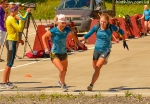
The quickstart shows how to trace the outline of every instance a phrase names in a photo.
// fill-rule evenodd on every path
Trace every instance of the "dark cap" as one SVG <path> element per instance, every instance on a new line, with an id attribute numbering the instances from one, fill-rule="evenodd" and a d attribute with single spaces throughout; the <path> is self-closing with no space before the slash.
<path id="1" fill-rule="evenodd" d="M 10 8 L 10 12 L 14 12 L 14 11 L 18 10 L 18 6 L 12 6 L 14 7 Z"/>

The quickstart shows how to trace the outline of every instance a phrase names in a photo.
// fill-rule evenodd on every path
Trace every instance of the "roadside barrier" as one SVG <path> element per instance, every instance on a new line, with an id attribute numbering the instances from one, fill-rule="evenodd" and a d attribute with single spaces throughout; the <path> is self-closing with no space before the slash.
<path id="1" fill-rule="evenodd" d="M 143 15 L 137 14 L 133 15 L 135 16 L 131 16 L 125 15 L 126 16 L 120 15 L 119 16 L 121 17 L 115 18 L 110 19 L 110 24 L 112 24 L 118 27 L 119 28 L 123 29 L 125 37 L 125 39 L 140 38 L 144 33 L 144 20 L 139 20 L 139 18 Z M 33 47 L 33 51 L 42 51 L 44 52 L 43 46 L 42 40 L 42 35 L 47 32 L 46 31 L 45 29 L 46 27 L 53 28 L 54 26 L 54 24 L 51 24 L 46 26 L 42 25 L 38 25 L 37 29 L 34 43 Z M 71 50 L 87 50 L 87 48 L 83 43 L 84 47 L 84 48 L 79 47 L 74 41 L 70 35 L 67 36 L 66 46 L 68 53 Z M 119 33 L 115 32 L 113 32 L 112 38 L 112 42 L 118 43 L 121 39 L 121 37 Z M 96 35 L 95 33 L 87 40 L 87 44 L 95 44 L 96 39 Z M 71 23 L 67 24 L 74 32 L 77 37 L 77 28 L 75 26 L 74 22 L 69 22 Z M 51 38 L 47 38 L 46 44 L 50 50 L 52 46 L 52 43 Z M 97 19 L 93 19 L 91 22 L 90 29 L 100 21 Z M 40 40 L 41 42 L 39 42 Z"/>
<path id="2" fill-rule="evenodd" d="M 54 27 L 54 24 L 51 24 L 46 26 L 42 25 L 38 25 L 35 38 L 33 48 L 33 52 L 37 52 L 36 53 L 43 51 L 44 53 L 44 49 L 43 49 L 44 47 L 42 41 L 42 34 L 43 36 L 46 32 L 46 29 L 44 29 L 49 27 L 50 29 Z M 70 35 L 67 36 L 66 44 L 67 52 L 70 52 L 72 50 L 87 50 L 87 47 L 82 43 L 83 44 L 83 48 L 77 45 L 74 41 Z M 74 22 L 71 22 L 67 24 L 73 31 L 77 38 L 78 38 L 77 33 L 77 28 L 75 26 Z M 49 51 L 50 50 L 52 46 L 52 42 L 50 37 L 46 39 L 46 43 L 48 47 Z M 35 54 L 34 56 L 31 52 L 27 52 L 26 55 L 28 58 L 29 58 L 40 57 Z"/>

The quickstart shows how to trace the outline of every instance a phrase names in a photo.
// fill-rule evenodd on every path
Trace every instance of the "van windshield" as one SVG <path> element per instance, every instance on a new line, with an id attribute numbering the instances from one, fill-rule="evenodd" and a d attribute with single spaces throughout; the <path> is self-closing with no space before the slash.
<path id="1" fill-rule="evenodd" d="M 60 10 L 65 9 L 69 10 L 67 9 L 72 9 L 79 10 L 77 9 L 81 10 L 83 10 L 87 9 L 85 10 L 90 9 L 90 1 L 92 0 L 62 0 L 58 9 Z"/>

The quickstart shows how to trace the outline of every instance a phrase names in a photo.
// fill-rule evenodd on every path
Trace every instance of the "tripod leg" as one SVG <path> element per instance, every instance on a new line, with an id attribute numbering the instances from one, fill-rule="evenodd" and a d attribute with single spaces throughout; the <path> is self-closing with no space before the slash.
<path id="1" fill-rule="evenodd" d="M 7 36 L 6 34 L 5 40 L 3 44 L 3 46 L 1 50 L 0 57 L 1 60 L 2 53 L 6 42 Z"/>
<path id="2" fill-rule="evenodd" d="M 24 44 L 24 53 L 23 53 L 23 58 L 25 57 L 26 49 L 27 48 L 27 37 L 24 35 L 25 38 L 25 44 Z M 24 33 L 23 33 L 24 34 Z"/>
<path id="3" fill-rule="evenodd" d="M 4 43 L 0 54 L 0 58 L 1 60 L 2 53 L 5 45 L 5 41 Z"/>
<path id="4" fill-rule="evenodd" d="M 37 30 L 37 26 L 35 21 L 32 15 L 33 14 L 31 14 L 30 13 L 32 20 L 35 30 Z M 44 49 L 44 48 L 40 39 L 39 35 L 37 34 L 38 39 L 40 43 L 40 45 L 42 49 L 43 51 Z M 46 57 L 46 55 L 44 54 L 45 59 Z M 36 33 L 37 33 L 37 32 L 36 31 Z"/>
<path id="5" fill-rule="evenodd" d="M 27 39 L 27 35 L 26 37 L 24 33 L 23 34 L 25 38 L 25 44 L 24 49 L 24 53 L 23 58 L 25 56 L 27 45 L 27 43 L 29 47 L 33 55 L 34 55 L 33 51 L 30 44 L 29 43 Z M 35 60 L 38 61 L 36 57 L 35 56 Z"/>

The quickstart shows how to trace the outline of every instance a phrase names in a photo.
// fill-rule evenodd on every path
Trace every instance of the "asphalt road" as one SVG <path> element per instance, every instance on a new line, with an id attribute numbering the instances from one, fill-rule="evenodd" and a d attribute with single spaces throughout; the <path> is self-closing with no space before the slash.
<path id="1" fill-rule="evenodd" d="M 134 93 L 138 93 L 144 96 L 150 96 L 150 79 L 149 81 L 150 75 L 150 35 L 142 38 L 136 39 L 132 39 L 127 42 L 130 50 L 129 51 L 123 48 L 122 43 L 114 44 L 108 62 L 108 64 L 102 67 L 100 76 L 95 84 L 92 92 L 88 92 L 86 88 L 90 83 L 92 75 L 94 71 L 92 67 L 92 57 L 94 45 L 87 45 L 89 49 L 83 52 L 76 52 L 68 56 L 69 63 L 66 78 L 66 82 L 69 89 L 67 93 L 76 94 L 82 91 L 89 95 L 91 94 L 95 94 L 100 92 L 104 95 L 124 95 L 124 92 L 128 90 Z M 12 69 L 11 76 L 10 78 L 13 83 L 19 87 L 11 90 L 4 89 L 6 90 L 0 90 L 0 94 L 17 93 L 17 91 L 24 93 L 37 93 L 41 92 L 50 93 L 66 93 L 61 91 L 61 88 L 57 85 L 58 77 L 58 71 L 55 66 L 51 63 L 50 59 L 41 58 L 37 59 L 40 61 L 35 61 L 35 59 L 30 59 L 26 57 L 22 59 L 15 59 L 14 67 Z M 29 34 L 28 41 L 32 49 L 34 44 L 35 34 L 35 30 L 32 23 L 29 28 Z M 5 46 L 1 58 L 5 60 L 5 61 L 0 63 L 0 81 L 2 81 L 3 71 L 6 64 L 6 57 L 7 53 Z M 24 46 L 19 45 L 18 56 L 23 56 L 24 50 Z M 31 50 L 27 44 L 26 52 L 28 52 Z M 33 77 L 24 77 L 28 74 Z"/>

